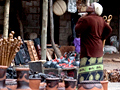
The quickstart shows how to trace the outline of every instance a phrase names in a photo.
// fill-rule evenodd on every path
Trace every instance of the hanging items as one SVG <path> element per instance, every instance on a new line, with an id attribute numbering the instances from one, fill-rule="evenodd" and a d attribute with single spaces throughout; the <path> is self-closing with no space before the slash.
<path id="1" fill-rule="evenodd" d="M 77 8 L 79 13 L 82 12 L 86 12 L 87 6 L 86 2 L 87 4 L 87 0 L 77 0 Z"/>
<path id="2" fill-rule="evenodd" d="M 90 0 L 90 4 L 94 2 L 99 2 L 99 0 Z"/>
<path id="3" fill-rule="evenodd" d="M 84 12 L 86 12 L 87 6 L 91 6 L 89 5 L 94 2 L 99 2 L 99 0 L 78 0 L 76 1 L 77 5 L 77 8 L 79 13 Z"/>
<path id="4" fill-rule="evenodd" d="M 63 15 L 66 11 L 67 7 L 65 1 L 61 0 L 56 0 L 58 1 L 54 2 L 53 7 L 53 11 L 55 14 L 59 16 Z"/>
<path id="5" fill-rule="evenodd" d="M 73 13 L 77 12 L 76 0 L 68 0 L 68 12 Z"/>

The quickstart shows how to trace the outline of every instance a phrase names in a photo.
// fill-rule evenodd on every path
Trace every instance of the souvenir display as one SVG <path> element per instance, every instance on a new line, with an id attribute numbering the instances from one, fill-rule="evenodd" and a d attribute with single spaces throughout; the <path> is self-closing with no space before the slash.
<path id="1" fill-rule="evenodd" d="M 35 48 L 34 43 L 32 40 L 28 40 L 30 41 L 26 41 L 26 42 L 28 49 L 31 61 L 34 61 L 39 60 L 38 55 Z"/>
<path id="2" fill-rule="evenodd" d="M 13 36 L 15 32 L 13 30 L 9 35 L 9 37 L 7 38 L 4 37 L 0 39 L 0 52 L 1 50 L 0 55 L 0 65 L 7 66 L 9 67 L 12 61 L 15 57 L 17 52 L 20 50 L 20 46 L 22 45 L 22 40 L 20 36 L 19 35 L 17 39 L 16 36 L 14 39 Z"/>

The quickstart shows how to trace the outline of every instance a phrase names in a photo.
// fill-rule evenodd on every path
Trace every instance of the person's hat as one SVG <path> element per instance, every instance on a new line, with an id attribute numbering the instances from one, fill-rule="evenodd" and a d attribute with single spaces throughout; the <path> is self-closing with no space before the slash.
<path id="1" fill-rule="evenodd" d="M 103 10 L 102 4 L 101 6 L 99 3 L 94 2 L 93 5 L 94 3 L 95 13 L 98 14 L 100 16 L 102 14 Z"/>

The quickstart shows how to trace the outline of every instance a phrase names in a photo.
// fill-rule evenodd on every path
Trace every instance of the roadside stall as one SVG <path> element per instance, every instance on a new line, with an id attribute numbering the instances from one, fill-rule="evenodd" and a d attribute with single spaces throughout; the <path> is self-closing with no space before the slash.
<path id="1" fill-rule="evenodd" d="M 75 29 L 74 14 L 77 13 L 80 17 L 84 14 L 86 13 L 86 8 L 93 2 L 99 2 L 99 0 L 67 0 L 69 1 L 63 0 L 43 0 L 42 21 L 42 26 L 41 37 L 38 37 L 34 34 L 33 33 L 30 35 L 31 39 L 29 40 L 25 40 L 23 39 L 23 35 L 16 37 L 14 37 L 15 32 L 13 31 L 12 30 L 9 34 L 8 31 L 9 22 L 8 18 L 6 18 L 9 13 L 9 0 L 5 0 L 8 1 L 5 12 L 4 33 L 3 37 L 0 40 L 0 71 L 1 75 L 0 76 L 0 89 L 9 90 L 53 90 L 87 90 L 88 88 L 92 90 L 93 89 L 98 90 L 109 90 L 107 89 L 108 83 L 108 81 L 115 82 L 119 81 L 120 83 L 120 77 L 119 70 L 115 69 L 111 71 L 104 70 L 104 81 L 84 81 L 80 83 L 80 85 L 77 84 L 78 80 L 80 80 L 80 78 L 78 78 L 78 72 L 83 69 L 79 69 L 80 63 L 80 53 L 76 52 L 75 47 L 76 46 L 59 46 L 61 45 L 55 43 L 54 38 L 55 40 L 54 33 L 54 14 L 58 16 L 62 16 L 66 12 L 73 14 L 71 15 L 72 37 L 76 38 Z M 50 25 L 50 36 L 51 44 L 47 44 L 47 37 L 48 21 L 49 21 Z M 108 24 L 109 24 L 112 19 L 112 15 L 110 15 L 107 20 L 107 16 L 103 17 Z M 33 37 L 37 37 L 33 39 L 32 37 L 33 34 L 34 35 Z M 50 19 L 51 20 L 48 20 L 48 14 Z M 24 25 L 20 24 L 21 28 Z M 19 17 L 20 22 L 18 23 L 22 23 Z M 105 41 L 104 40 L 103 47 L 105 43 Z M 26 1 L 30 2 L 30 0 Z M 49 14 L 48 13 L 48 9 L 49 10 Z M 99 76 L 95 78 L 99 78 Z M 20 32 L 23 33 L 23 31 Z"/>

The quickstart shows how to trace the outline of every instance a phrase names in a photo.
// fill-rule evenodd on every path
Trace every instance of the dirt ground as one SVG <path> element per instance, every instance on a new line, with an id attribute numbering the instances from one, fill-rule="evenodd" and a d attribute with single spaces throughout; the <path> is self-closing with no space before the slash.
<path id="1" fill-rule="evenodd" d="M 104 69 L 111 70 L 116 69 L 120 69 L 120 51 L 119 54 L 105 54 L 103 57 L 103 61 Z"/>

